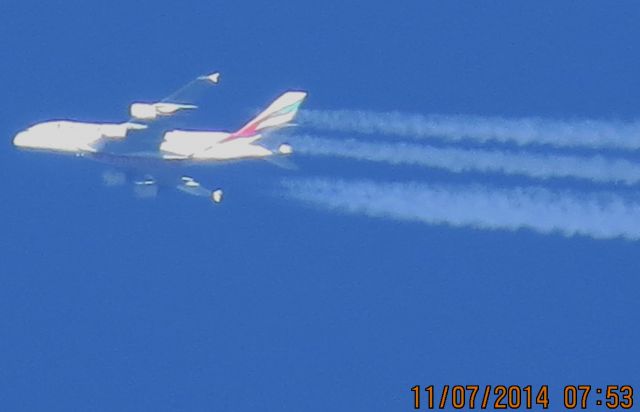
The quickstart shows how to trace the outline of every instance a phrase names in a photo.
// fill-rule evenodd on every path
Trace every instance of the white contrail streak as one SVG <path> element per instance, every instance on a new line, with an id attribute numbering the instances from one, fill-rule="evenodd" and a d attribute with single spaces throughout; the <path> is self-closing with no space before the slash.
<path id="1" fill-rule="evenodd" d="M 640 121 L 628 122 L 588 120 L 565 121 L 530 118 L 509 119 L 498 117 L 490 117 L 455 115 L 414 115 L 395 112 L 377 112 L 350 110 L 305 110 L 300 113 L 299 119 L 302 124 L 315 128 L 336 131 L 370 134 L 395 135 L 417 138 L 433 137 L 454 140 L 468 139 L 483 142 L 489 141 L 508 142 L 520 145 L 538 144 L 559 147 L 612 148 L 631 150 L 640 148 Z"/>
<path id="2" fill-rule="evenodd" d="M 640 183 L 640 165 L 630 161 L 621 159 L 610 159 L 599 155 L 591 157 L 509 152 L 499 150 L 444 148 L 417 144 L 365 142 L 352 139 L 329 139 L 313 136 L 298 135 L 290 138 L 297 152 L 312 155 L 331 156 L 397 164 L 417 165 L 448 170 L 452 172 L 465 172 L 470 171 L 502 173 L 512 175 L 521 175 L 540 179 L 570 177 L 598 182 L 620 182 L 629 185 Z"/>
<path id="3" fill-rule="evenodd" d="M 311 204 L 343 212 L 410 221 L 483 229 L 517 230 L 527 228 L 543 234 L 558 233 L 566 236 L 581 235 L 602 239 L 622 237 L 635 240 L 640 239 L 640 205 L 611 194 L 581 194 L 552 191 L 536 187 L 508 189 L 489 188 L 481 186 L 462 186 L 430 185 L 415 183 L 380 183 L 369 181 L 352 181 L 321 179 L 289 179 L 282 181 L 288 196 Z"/>

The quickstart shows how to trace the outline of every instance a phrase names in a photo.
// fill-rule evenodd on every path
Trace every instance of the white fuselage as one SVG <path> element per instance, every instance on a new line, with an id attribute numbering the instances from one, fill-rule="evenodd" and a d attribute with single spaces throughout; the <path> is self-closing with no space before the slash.
<path id="1" fill-rule="evenodd" d="M 15 146 L 26 148 L 78 153 L 87 152 L 96 152 L 101 139 L 124 139 L 130 130 L 143 129 L 147 126 L 133 123 L 90 123 L 65 120 L 57 120 L 37 124 L 17 134 L 14 138 L 13 142 Z"/>
<path id="2" fill-rule="evenodd" d="M 37 124 L 17 134 L 13 141 L 14 145 L 24 148 L 74 153 L 94 153 L 100 150 L 102 139 L 124 139 L 130 130 L 141 129 L 147 126 L 134 123 L 88 123 L 66 120 L 57 120 Z M 166 159 L 219 160 L 226 160 L 267 157 L 274 154 L 272 151 L 255 143 L 262 137 L 259 135 L 230 139 L 231 134 L 227 132 L 205 131 L 172 130 L 165 133 L 160 148 L 161 156 Z"/>
<path id="3" fill-rule="evenodd" d="M 227 140 L 232 134 L 225 132 L 173 130 L 165 133 L 163 143 L 159 146 L 164 158 L 171 159 L 219 160 L 227 160 L 247 158 L 256 158 L 269 156 L 275 154 L 270 150 L 254 143 L 262 136 L 258 135 L 248 138 L 240 138 Z"/>

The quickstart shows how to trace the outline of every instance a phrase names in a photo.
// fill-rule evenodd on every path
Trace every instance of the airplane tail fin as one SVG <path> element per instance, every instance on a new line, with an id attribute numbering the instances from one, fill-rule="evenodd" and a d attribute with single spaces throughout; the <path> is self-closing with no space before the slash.
<path id="1" fill-rule="evenodd" d="M 300 106 L 308 94 L 302 91 L 290 91 L 285 93 L 278 98 L 261 113 L 256 117 L 236 132 L 231 134 L 226 140 L 233 140 L 239 138 L 248 138 L 257 136 L 266 129 L 280 128 L 290 126 Z"/>

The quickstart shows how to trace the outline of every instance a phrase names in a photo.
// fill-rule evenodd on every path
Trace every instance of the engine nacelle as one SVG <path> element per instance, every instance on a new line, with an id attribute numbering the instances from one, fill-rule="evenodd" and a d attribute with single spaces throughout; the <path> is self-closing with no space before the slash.
<path id="1" fill-rule="evenodd" d="M 130 115 L 136 119 L 147 120 L 153 120 L 157 118 L 158 114 L 154 105 L 145 103 L 133 103 L 130 107 Z"/>
<path id="2" fill-rule="evenodd" d="M 291 154 L 293 153 L 293 149 L 291 145 L 287 144 L 282 144 L 278 147 L 278 151 L 280 154 L 287 155 Z"/>
<path id="3" fill-rule="evenodd" d="M 168 103 L 164 102 L 150 103 L 145 103 L 137 102 L 130 105 L 130 112 L 131 116 L 137 119 L 144 120 L 154 120 L 160 116 L 171 116 L 181 110 L 190 109 L 196 109 L 197 106 L 188 104 Z"/>

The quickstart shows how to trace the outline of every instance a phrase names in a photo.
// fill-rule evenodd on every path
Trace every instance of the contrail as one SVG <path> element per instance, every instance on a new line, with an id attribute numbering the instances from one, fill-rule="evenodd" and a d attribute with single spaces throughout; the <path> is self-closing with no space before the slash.
<path id="1" fill-rule="evenodd" d="M 414 115 L 395 112 L 377 112 L 350 110 L 305 110 L 300 113 L 299 119 L 301 123 L 313 128 L 337 131 L 369 134 L 396 135 L 417 138 L 426 138 L 433 137 L 454 140 L 468 139 L 483 142 L 492 141 L 522 145 L 548 145 L 560 147 L 609 148 L 631 150 L 640 149 L 640 121 L 628 122 L 591 120 L 562 121 L 533 118 L 506 119 L 508 118 L 455 115 Z"/>
<path id="2" fill-rule="evenodd" d="M 539 179 L 571 177 L 596 182 L 619 182 L 631 185 L 640 183 L 640 165 L 624 159 L 609 159 L 599 155 L 590 157 L 509 152 L 499 150 L 444 148 L 399 142 L 393 143 L 364 142 L 353 139 L 327 139 L 315 136 L 299 135 L 290 138 L 298 152 L 312 155 L 331 156 L 397 164 L 417 165 L 442 169 L 454 172 L 465 172 L 470 171 L 502 173 L 512 175 L 521 175 Z"/>
<path id="3" fill-rule="evenodd" d="M 490 188 L 476 185 L 466 186 L 431 185 L 416 183 L 379 183 L 371 181 L 353 181 L 303 178 L 282 180 L 289 197 L 315 205 L 343 212 L 401 220 L 483 229 L 500 229 L 513 231 L 525 228 L 544 234 L 557 233 L 566 236 L 582 235 L 598 239 L 605 239 L 621 237 L 634 240 L 640 239 L 640 206 L 613 194 L 582 194 L 552 191 L 535 187 L 508 189 Z"/>

